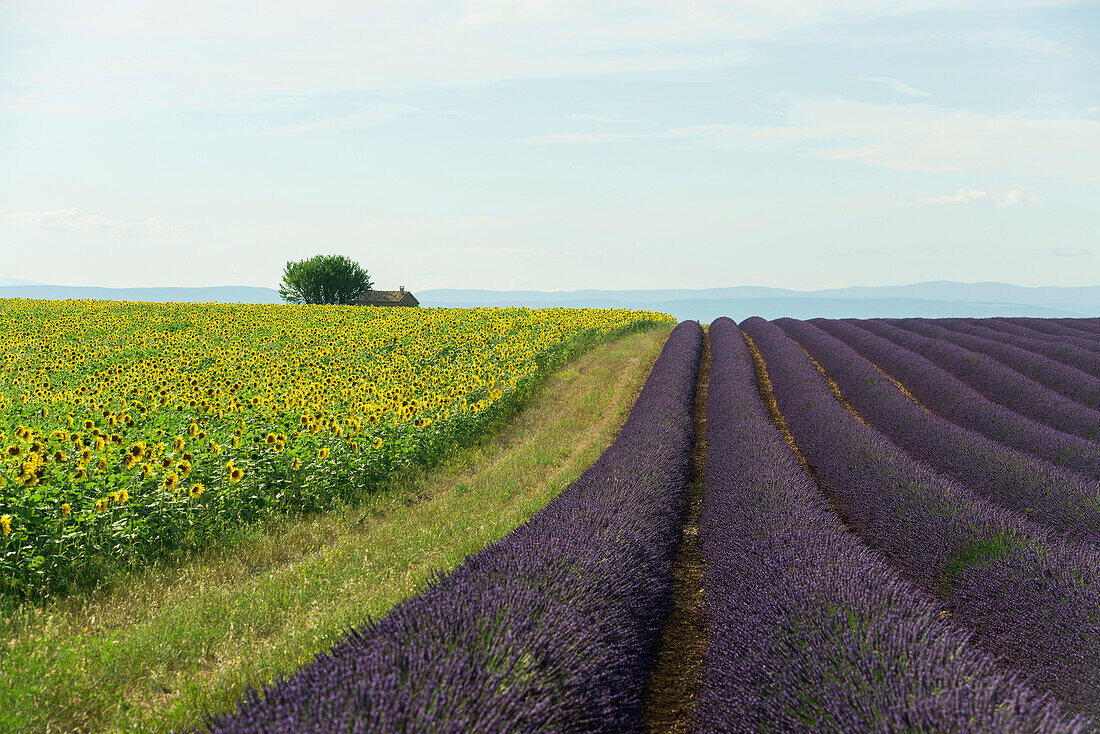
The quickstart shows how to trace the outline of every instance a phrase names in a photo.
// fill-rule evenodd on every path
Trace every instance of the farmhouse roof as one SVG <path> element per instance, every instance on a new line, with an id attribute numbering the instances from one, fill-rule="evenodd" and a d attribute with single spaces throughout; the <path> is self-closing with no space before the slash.
<path id="1" fill-rule="evenodd" d="M 401 305 L 416 306 L 420 304 L 411 292 L 403 290 L 370 290 L 363 293 L 358 300 L 358 304 L 369 305 Z"/>

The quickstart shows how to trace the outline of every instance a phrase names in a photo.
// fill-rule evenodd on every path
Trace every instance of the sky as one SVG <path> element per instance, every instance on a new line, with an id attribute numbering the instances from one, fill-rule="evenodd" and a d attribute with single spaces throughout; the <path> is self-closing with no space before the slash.
<path id="1" fill-rule="evenodd" d="M 0 279 L 110 287 L 247 285 L 277 287 L 286 262 L 323 254 L 346 254 L 369 271 L 376 288 L 609 289 L 754 285 L 809 289 L 951 280 L 1070 286 L 1100 285 L 1100 3 L 1055 1 L 746 0 L 741 2 L 596 0 L 335 1 L 324 2 L 0 0 Z"/>

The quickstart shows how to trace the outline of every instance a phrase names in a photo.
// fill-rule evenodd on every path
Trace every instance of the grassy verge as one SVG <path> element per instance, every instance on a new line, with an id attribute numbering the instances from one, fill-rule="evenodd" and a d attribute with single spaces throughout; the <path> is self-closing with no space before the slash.
<path id="1" fill-rule="evenodd" d="M 591 464 L 614 438 L 670 329 L 665 327 L 632 333 L 592 349 L 551 374 L 509 425 L 484 444 L 465 449 L 433 471 L 405 477 L 389 491 L 372 495 L 364 504 L 297 519 L 281 519 L 247 531 L 175 568 L 150 569 L 95 598 L 75 598 L 45 607 L 26 607 L 0 618 L 0 731 L 163 731 L 198 724 L 204 710 L 228 707 L 247 686 L 290 671 L 339 639 L 349 627 L 385 613 L 394 603 L 424 587 L 438 571 L 450 568 L 530 517 Z"/>

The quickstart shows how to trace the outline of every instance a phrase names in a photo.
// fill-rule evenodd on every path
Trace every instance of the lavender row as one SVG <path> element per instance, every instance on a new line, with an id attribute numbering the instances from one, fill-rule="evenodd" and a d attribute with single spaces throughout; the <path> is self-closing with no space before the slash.
<path id="1" fill-rule="evenodd" d="M 683 322 L 674 329 L 617 439 L 598 461 L 548 506 L 502 540 L 479 552 L 416 598 L 401 603 L 381 621 L 365 625 L 293 675 L 246 696 L 234 712 L 208 722 L 212 732 L 289 732 L 642 731 L 645 689 L 671 602 L 671 567 L 678 546 L 694 437 L 693 406 L 703 334 L 697 322 Z"/>
<path id="2" fill-rule="evenodd" d="M 1071 342 L 1076 346 L 1092 350 L 1096 349 L 1094 340 L 1087 334 L 1067 335 L 1056 335 L 1014 318 L 1001 317 L 986 319 L 968 319 L 968 321 L 982 324 L 991 329 L 1016 337 L 1042 340 L 1052 344 Z"/>
<path id="3" fill-rule="evenodd" d="M 740 332 L 732 321 L 723 317 L 710 325 L 711 366 L 707 412 L 707 462 L 700 532 L 708 638 L 694 720 L 699 731 L 953 731 L 1074 731 L 1088 728 L 1086 720 L 1066 721 L 1056 705 L 999 671 L 994 660 L 970 644 L 966 633 L 942 620 L 930 599 L 897 577 L 880 558 L 848 534 L 776 429 L 759 395 L 752 359 Z"/>
<path id="4" fill-rule="evenodd" d="M 992 319 L 971 320 L 967 319 L 938 319 L 931 323 L 957 332 L 1011 345 L 1048 358 L 1086 373 L 1095 378 L 1100 378 L 1100 353 L 1063 341 L 1054 341 L 1011 334 L 991 328 Z"/>
<path id="5" fill-rule="evenodd" d="M 844 321 L 816 319 L 811 322 L 846 343 L 893 378 L 898 380 L 925 406 L 957 425 L 976 431 L 994 440 L 1094 479 L 1100 478 L 1100 445 L 1032 421 L 997 403 L 991 402 L 948 373 L 922 357 L 906 350 L 888 340 Z"/>
<path id="6" fill-rule="evenodd" d="M 950 343 L 924 337 L 893 326 L 881 320 L 859 320 L 856 324 L 932 361 L 985 397 L 1037 422 L 1042 423 L 1064 432 L 1090 439 L 1100 437 L 1100 412 L 1082 406 L 1033 381 L 993 360 Z"/>
<path id="7" fill-rule="evenodd" d="M 839 403 L 808 357 L 776 326 L 759 318 L 741 324 L 765 357 L 780 410 L 823 491 L 830 496 L 845 523 L 869 545 L 880 551 L 894 568 L 929 593 L 936 595 L 956 622 L 973 630 L 975 643 L 1022 672 L 1033 686 L 1054 692 L 1071 708 L 1100 714 L 1100 551 L 1083 545 L 1065 542 L 1049 532 L 981 499 L 905 453 L 876 430 L 863 424 Z"/>
<path id="8" fill-rule="evenodd" d="M 1064 323 L 1054 319 L 1026 317 L 1011 317 L 1005 318 L 1006 322 L 1029 329 L 1043 336 L 1058 339 L 1081 339 L 1096 344 L 1092 334 L 1082 330 L 1073 325 Z"/>
<path id="9" fill-rule="evenodd" d="M 935 339 L 955 345 L 973 352 L 981 353 L 1035 382 L 1043 385 L 1069 399 L 1094 410 L 1100 407 L 1100 379 L 1075 368 L 1029 350 L 1024 346 L 993 340 L 965 332 L 956 332 L 925 319 L 890 319 L 888 323 L 928 338 Z M 1079 350 L 1099 360 L 1100 354 Z"/>
<path id="10" fill-rule="evenodd" d="M 861 417 L 909 454 L 951 477 L 970 490 L 996 504 L 1056 530 L 1082 535 L 1081 540 L 1092 543 L 1100 542 L 1100 482 L 1060 468 L 1027 453 L 1011 449 L 980 434 L 956 425 L 914 403 L 886 376 L 844 343 L 810 323 L 791 319 L 779 319 L 775 323 L 819 363 Z"/>
<path id="11" fill-rule="evenodd" d="M 1100 318 L 1071 318 L 1069 319 L 1059 319 L 1058 322 L 1082 332 L 1092 338 L 1100 340 Z"/>

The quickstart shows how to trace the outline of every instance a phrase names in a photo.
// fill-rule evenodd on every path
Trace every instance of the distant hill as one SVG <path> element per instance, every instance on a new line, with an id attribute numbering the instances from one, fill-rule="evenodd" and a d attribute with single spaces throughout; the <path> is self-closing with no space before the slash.
<path id="1" fill-rule="evenodd" d="M 767 318 L 858 317 L 954 317 L 1023 316 L 1046 317 L 1100 316 L 1100 286 L 1080 287 L 1024 287 L 998 283 L 964 283 L 941 281 L 899 286 L 863 287 L 806 291 L 750 286 L 698 289 L 636 290 L 586 290 L 554 292 L 434 289 L 414 293 L 424 307 L 512 306 L 537 307 L 587 307 L 644 309 L 670 313 L 680 319 L 693 319 L 708 322 L 723 314 L 739 320 L 755 315 Z M 268 288 L 236 286 L 196 288 L 109 288 L 11 284 L 9 279 L 0 281 L 0 298 L 81 299 L 168 302 L 281 303 L 277 291 Z"/>
<path id="2" fill-rule="evenodd" d="M 965 317 L 1012 316 L 1054 317 L 1100 316 L 1100 286 L 1080 287 L 1024 287 L 998 283 L 962 283 L 942 281 L 899 286 L 863 287 L 806 291 L 750 286 L 703 289 L 633 290 L 586 290 L 563 292 L 466 290 L 443 289 L 419 291 L 415 294 L 423 306 L 457 307 L 464 306 L 589 307 L 635 308 L 667 312 L 681 319 L 695 319 L 708 322 L 722 315 L 738 319 L 754 315 L 770 318 L 785 316 L 796 318 L 829 317 Z"/>
<path id="3" fill-rule="evenodd" d="M 136 288 L 111 288 L 39 285 L 10 285 L 0 287 L 0 298 L 52 299 L 56 300 L 73 299 L 161 302 L 206 303 L 246 303 L 261 304 L 282 302 L 277 291 L 267 288 L 243 286 Z"/>

